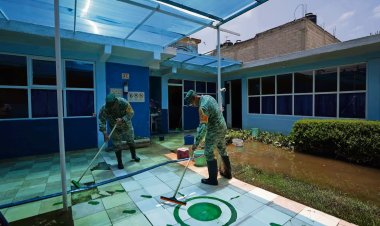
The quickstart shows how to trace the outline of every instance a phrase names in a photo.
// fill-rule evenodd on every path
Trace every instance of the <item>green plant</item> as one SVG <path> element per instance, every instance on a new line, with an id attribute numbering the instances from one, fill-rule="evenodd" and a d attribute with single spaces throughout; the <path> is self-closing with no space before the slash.
<path id="1" fill-rule="evenodd" d="M 296 150 L 304 152 L 314 153 L 327 156 L 332 156 L 352 162 L 380 167 L 380 121 L 352 120 L 340 120 L 304 119 L 296 122 L 293 127 L 291 135 L 293 137 Z"/>
<path id="2" fill-rule="evenodd" d="M 229 131 L 228 129 L 225 137 L 226 143 L 227 144 L 228 144 L 232 143 L 232 139 L 236 138 L 241 139 L 244 141 L 252 140 L 253 139 L 251 133 L 251 131 L 247 130 L 233 130 L 229 129 Z"/>
<path id="3" fill-rule="evenodd" d="M 259 135 L 257 139 L 259 141 L 266 144 L 272 144 L 277 147 L 289 148 L 293 148 L 294 143 L 293 141 L 293 137 L 291 136 L 287 136 L 280 133 L 273 133 L 266 131 L 260 131 Z"/>

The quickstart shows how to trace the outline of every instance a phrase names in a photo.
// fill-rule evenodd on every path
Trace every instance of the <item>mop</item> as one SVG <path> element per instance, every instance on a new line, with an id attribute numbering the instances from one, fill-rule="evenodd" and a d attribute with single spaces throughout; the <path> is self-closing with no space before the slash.
<path id="1" fill-rule="evenodd" d="M 77 181 L 73 180 L 71 181 L 73 185 L 77 188 L 78 188 L 82 187 L 80 183 L 80 181 L 86 173 L 91 166 L 92 164 L 103 149 L 105 147 L 108 142 L 109 141 L 104 141 L 103 145 L 101 147 L 97 153 L 88 166 L 86 170 L 85 170 Z M 115 125 L 111 131 L 111 133 L 109 135 L 110 139 L 113 133 L 116 128 L 117 124 L 115 124 Z"/>
<path id="2" fill-rule="evenodd" d="M 176 199 L 176 194 L 177 194 L 180 187 L 182 181 L 184 177 L 186 171 L 189 165 L 190 161 L 194 158 L 194 154 L 193 153 L 193 157 L 189 158 L 187 162 L 186 166 L 183 172 L 179 182 L 175 191 L 172 197 L 167 197 L 161 196 L 160 199 L 170 202 L 177 203 L 175 204 L 182 205 L 186 205 L 186 202 L 183 202 Z"/>

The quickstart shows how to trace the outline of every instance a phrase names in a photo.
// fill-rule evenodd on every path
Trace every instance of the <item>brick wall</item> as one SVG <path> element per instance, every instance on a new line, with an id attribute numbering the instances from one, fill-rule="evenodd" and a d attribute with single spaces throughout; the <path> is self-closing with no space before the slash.
<path id="1" fill-rule="evenodd" d="M 230 58 L 245 62 L 261 59 L 268 58 L 308 49 L 315 48 L 338 42 L 340 41 L 334 37 L 323 29 L 306 18 L 303 18 L 258 34 L 252 39 L 238 43 L 232 46 L 222 47 L 221 52 L 222 56 L 226 58 Z"/>

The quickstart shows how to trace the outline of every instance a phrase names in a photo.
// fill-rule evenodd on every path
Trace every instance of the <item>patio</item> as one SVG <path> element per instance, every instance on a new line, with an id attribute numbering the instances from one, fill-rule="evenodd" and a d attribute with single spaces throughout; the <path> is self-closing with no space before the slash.
<path id="1" fill-rule="evenodd" d="M 191 164 L 182 182 L 177 197 L 181 200 L 187 200 L 187 206 L 179 206 L 163 202 L 159 196 L 172 197 L 183 171 L 183 166 L 186 162 L 168 164 L 140 173 L 128 178 L 85 191 L 76 192 L 69 194 L 69 201 L 74 225 L 202 225 L 333 225 L 352 225 L 342 220 L 259 188 L 240 181 L 236 179 L 228 180 L 219 177 L 219 186 L 208 186 L 200 183 L 200 179 L 207 175 L 207 167 L 197 167 Z M 35 158 L 25 158 L 9 161 L 2 161 L 0 165 L 0 171 L 5 181 L 0 186 L 1 205 L 34 197 L 46 195 L 60 191 L 59 159 L 58 155 L 39 156 Z M 88 172 L 82 182 L 99 182 L 147 168 L 176 158 L 176 154 L 171 151 L 183 145 L 183 132 L 166 136 L 164 141 L 159 141 L 157 136 L 153 138 L 153 143 L 148 147 L 137 149 L 141 159 L 141 163 L 131 162 L 128 151 L 124 151 L 124 160 L 126 168 L 122 170 L 117 169 L 116 160 L 113 153 L 105 152 L 97 159 L 97 163 L 105 162 L 111 166 L 110 170 L 98 168 Z M 8 221 L 17 224 L 18 220 L 39 215 L 62 208 L 62 198 L 59 196 L 8 208 L 0 209 Z M 96 149 L 71 152 L 67 153 L 67 169 L 68 185 L 72 179 L 77 179 L 95 154 Z M 210 218 L 204 219 L 193 215 L 192 209 L 200 208 L 205 203 L 211 206 L 213 210 L 220 210 L 219 214 L 207 214 Z"/>

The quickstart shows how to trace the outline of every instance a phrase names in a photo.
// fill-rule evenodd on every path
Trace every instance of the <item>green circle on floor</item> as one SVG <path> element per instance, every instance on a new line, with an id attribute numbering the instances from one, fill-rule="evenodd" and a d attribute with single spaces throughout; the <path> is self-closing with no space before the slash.
<path id="1" fill-rule="evenodd" d="M 200 221 L 209 221 L 214 220 L 219 218 L 222 212 L 222 211 L 220 207 L 216 205 L 211 203 L 202 202 L 193 205 L 187 210 L 188 214 L 193 218 Z"/>

